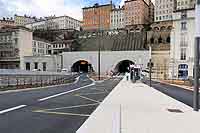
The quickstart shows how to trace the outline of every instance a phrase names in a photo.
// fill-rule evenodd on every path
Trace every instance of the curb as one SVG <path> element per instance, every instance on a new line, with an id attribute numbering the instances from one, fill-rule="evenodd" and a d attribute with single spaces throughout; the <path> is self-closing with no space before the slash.
<path id="1" fill-rule="evenodd" d="M 193 91 L 191 88 L 193 87 L 188 87 L 174 84 L 168 83 L 162 81 L 156 80 L 158 81 L 155 80 L 153 81 L 159 82 L 165 84 L 166 84 L 177 87 L 181 88 L 186 90 Z"/>

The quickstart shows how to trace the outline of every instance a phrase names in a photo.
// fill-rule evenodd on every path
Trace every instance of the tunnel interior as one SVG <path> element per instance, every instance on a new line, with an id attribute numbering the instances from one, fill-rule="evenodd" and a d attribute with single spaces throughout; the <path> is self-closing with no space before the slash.
<path id="1" fill-rule="evenodd" d="M 118 73 L 124 73 L 129 72 L 129 67 L 130 65 L 134 65 L 135 63 L 132 61 L 128 60 L 124 60 L 120 62 L 119 62 L 115 68 L 115 72 Z"/>
<path id="2" fill-rule="evenodd" d="M 93 72 L 93 69 L 91 64 L 89 63 L 87 62 L 89 61 L 81 60 L 79 61 L 78 61 L 75 63 L 73 65 L 71 69 L 72 69 L 72 72 L 83 72 L 84 73 Z"/>

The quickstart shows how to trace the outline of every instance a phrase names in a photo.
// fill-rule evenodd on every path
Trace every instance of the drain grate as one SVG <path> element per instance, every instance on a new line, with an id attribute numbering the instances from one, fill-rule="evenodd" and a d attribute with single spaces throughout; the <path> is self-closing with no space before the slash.
<path id="1" fill-rule="evenodd" d="M 175 113 L 185 113 L 179 109 L 166 109 L 170 112 Z"/>

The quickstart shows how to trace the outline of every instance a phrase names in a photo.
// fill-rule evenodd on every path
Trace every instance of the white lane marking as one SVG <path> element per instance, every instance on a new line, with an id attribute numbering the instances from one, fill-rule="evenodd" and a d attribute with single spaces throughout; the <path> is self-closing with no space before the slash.
<path id="1" fill-rule="evenodd" d="M 79 81 L 80 77 L 81 76 L 77 77 L 75 82 L 72 84 L 75 84 Z"/>
<path id="2" fill-rule="evenodd" d="M 65 109 L 70 109 L 74 108 L 85 107 L 92 106 L 99 105 L 99 103 L 93 103 L 95 104 L 91 104 L 79 105 L 73 106 L 63 107 L 57 108 L 47 109 L 41 110 L 44 111 L 51 111 Z M 41 111 L 40 109 L 39 111 Z M 37 110 L 36 109 L 36 111 L 37 111 Z"/>
<path id="3" fill-rule="evenodd" d="M 97 103 L 101 103 L 101 102 L 87 97 L 79 95 L 74 95 L 84 99 L 92 101 Z"/>
<path id="4" fill-rule="evenodd" d="M 95 85 L 95 83 L 92 83 L 92 84 L 85 86 L 72 90 L 65 92 L 57 94 L 43 98 L 38 100 L 39 101 L 43 101 L 54 98 L 60 96 L 67 94 L 72 92 L 77 91 L 81 89 Z"/>
<path id="5" fill-rule="evenodd" d="M 22 108 L 26 107 L 28 105 L 21 105 L 11 108 L 0 111 L 0 114 L 2 114 L 12 111 Z"/>
<path id="6" fill-rule="evenodd" d="M 40 113 L 50 114 L 61 115 L 73 116 L 77 116 L 88 117 L 91 115 L 87 114 L 81 114 L 69 113 L 57 112 L 53 112 L 49 111 L 37 110 L 39 111 L 35 111 L 33 112 Z"/>

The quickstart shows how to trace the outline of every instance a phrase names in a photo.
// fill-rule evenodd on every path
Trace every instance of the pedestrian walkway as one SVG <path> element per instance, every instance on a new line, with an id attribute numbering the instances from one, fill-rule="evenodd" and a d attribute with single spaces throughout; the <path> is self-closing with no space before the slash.
<path id="1" fill-rule="evenodd" d="M 192 108 L 152 88 L 142 83 L 133 83 L 129 81 L 126 81 L 126 78 L 124 78 L 109 95 L 92 114 L 87 120 L 79 129 L 76 133 L 194 133 L 199 132 L 200 113 L 194 112 Z"/>

